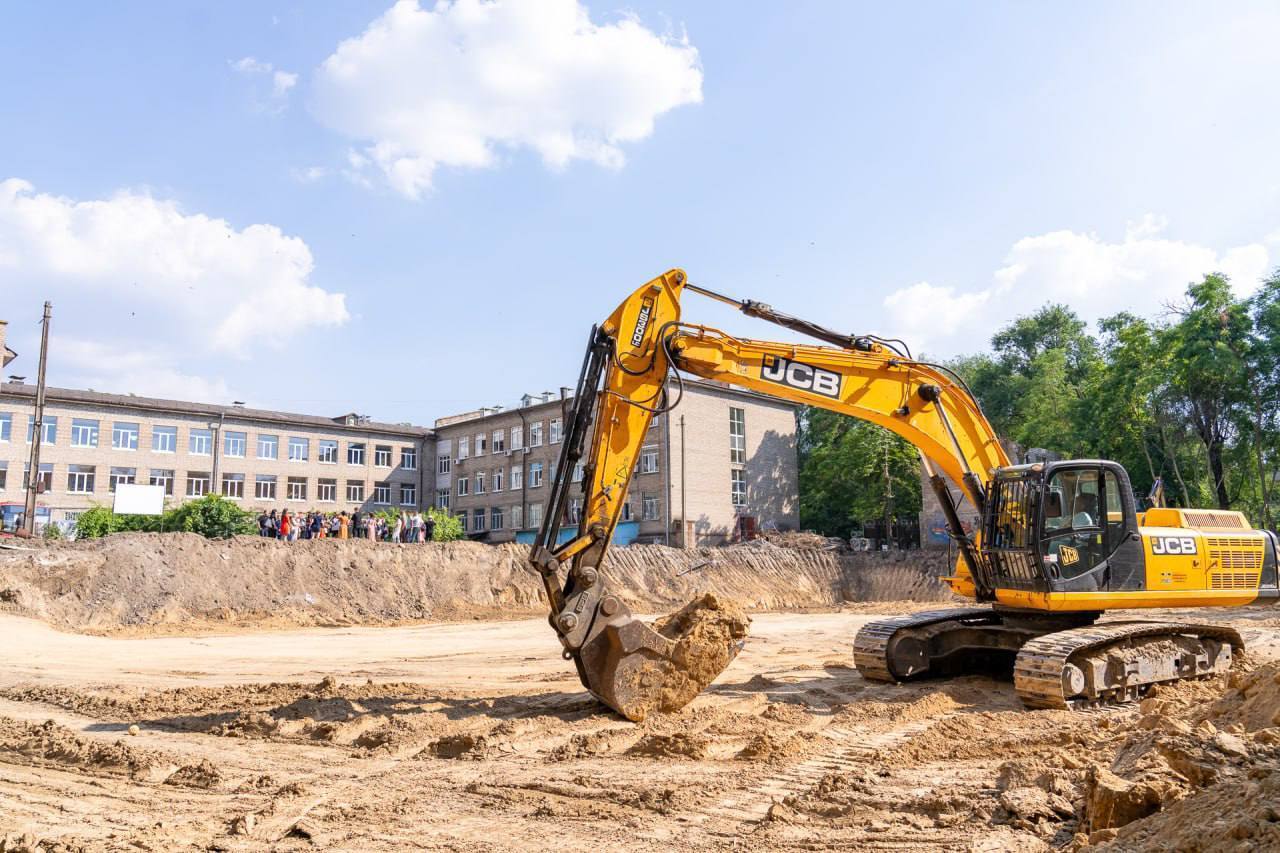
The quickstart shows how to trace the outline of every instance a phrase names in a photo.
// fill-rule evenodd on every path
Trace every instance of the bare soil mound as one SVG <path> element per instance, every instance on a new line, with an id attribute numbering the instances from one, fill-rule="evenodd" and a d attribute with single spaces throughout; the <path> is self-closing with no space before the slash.
<path id="1" fill-rule="evenodd" d="M 86 738 L 51 720 L 38 724 L 0 716 L 0 754 L 6 762 L 61 767 L 92 775 L 123 776 L 137 782 L 156 782 L 187 787 L 213 788 L 222 780 L 217 768 L 205 760 L 198 765 L 182 766 L 178 759 L 162 751 L 132 747 L 119 740 L 110 743 Z"/>
<path id="2" fill-rule="evenodd" d="M 544 594 L 539 579 L 527 563 L 527 547 L 513 544 L 495 546 L 472 542 L 394 545 L 356 540 L 285 543 L 253 537 L 214 542 L 193 534 L 131 533 L 85 542 L 50 543 L 27 550 L 0 550 L 0 609 L 81 631 L 162 630 L 204 630 L 221 625 L 346 625 L 531 615 L 544 612 Z M 760 541 L 726 548 L 683 550 L 648 544 L 613 549 L 605 568 L 617 595 L 637 612 L 662 612 L 712 591 L 749 609 L 829 608 L 851 600 L 947 600 L 951 595 L 936 578 L 947 570 L 938 556 L 841 555 L 810 549 L 788 549 Z"/>

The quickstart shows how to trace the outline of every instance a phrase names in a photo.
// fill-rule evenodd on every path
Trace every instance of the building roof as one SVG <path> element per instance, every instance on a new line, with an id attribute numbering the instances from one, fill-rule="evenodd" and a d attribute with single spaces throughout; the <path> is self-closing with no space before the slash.
<path id="1" fill-rule="evenodd" d="M 163 413 L 211 417 L 225 416 L 233 419 L 330 429 L 339 428 L 350 431 L 408 436 L 419 438 L 429 437 L 432 433 L 431 428 L 406 424 L 392 424 L 377 422 L 349 413 L 334 418 L 236 406 L 171 400 L 126 394 L 115 394 L 86 390 L 48 387 L 46 391 L 46 403 L 76 404 L 114 407 Z M 15 397 L 34 402 L 36 388 L 34 384 L 5 382 L 0 385 L 0 398 Z"/>

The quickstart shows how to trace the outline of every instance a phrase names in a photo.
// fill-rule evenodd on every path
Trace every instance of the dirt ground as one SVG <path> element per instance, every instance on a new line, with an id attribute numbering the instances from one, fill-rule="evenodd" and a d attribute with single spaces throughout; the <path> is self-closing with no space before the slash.
<path id="1" fill-rule="evenodd" d="M 877 604 L 821 613 L 755 613 L 745 650 L 709 689 L 681 712 L 632 724 L 603 709 L 582 691 L 543 619 L 125 638 L 62 633 L 35 619 L 0 616 L 0 850 L 357 850 L 664 849 L 1048 850 L 1100 845 L 1118 849 L 1276 849 L 1280 842 L 1280 772 L 1280 611 L 1255 609 L 1214 614 L 1243 630 L 1250 657 L 1232 678 L 1160 691 L 1139 706 L 1085 713 L 1021 710 L 1010 684 L 979 676 L 898 686 L 865 682 L 851 666 L 851 642 L 858 627 L 876 616 L 925 606 Z"/>
<path id="2" fill-rule="evenodd" d="M 128 533 L 87 541 L 0 547 L 0 612 L 33 617 L 69 631 L 150 637 L 154 634 L 316 626 L 376 625 L 539 616 L 547 611 L 542 581 L 529 564 L 527 546 L 458 542 L 409 545 L 332 540 L 283 543 L 258 537 L 213 541 L 194 534 Z M 682 550 L 653 544 L 612 548 L 605 565 L 614 593 L 635 612 L 669 612 L 710 591 L 749 610 L 829 609 L 844 603 L 895 600 L 948 601 L 952 596 L 937 578 L 951 570 L 943 555 L 922 551 L 881 554 L 841 554 L 805 548 L 785 548 L 760 540 L 730 547 Z"/>

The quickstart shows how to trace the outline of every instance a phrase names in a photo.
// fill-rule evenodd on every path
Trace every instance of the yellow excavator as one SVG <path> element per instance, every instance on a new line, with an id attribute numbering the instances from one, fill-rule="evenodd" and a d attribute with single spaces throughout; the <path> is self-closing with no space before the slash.
<path id="1" fill-rule="evenodd" d="M 564 445 L 530 561 L 543 578 L 551 609 L 550 622 L 588 691 L 629 719 L 641 719 L 682 666 L 676 641 L 635 618 L 609 588 L 602 567 L 651 418 L 678 405 L 682 372 L 876 423 L 916 446 L 958 551 L 954 574 L 943 579 L 954 592 L 980 605 L 923 612 L 870 622 L 855 635 L 854 663 L 864 678 L 890 682 L 1011 666 L 1016 692 L 1030 708 L 1079 708 L 1135 700 L 1156 684 L 1224 672 L 1244 647 L 1238 631 L 1218 625 L 1130 618 L 1098 620 L 1107 610 L 1237 606 L 1277 598 L 1277 536 L 1254 528 L 1240 512 L 1151 506 L 1140 513 L 1127 472 L 1116 462 L 1092 459 L 1014 464 L 961 377 L 943 365 L 917 360 L 899 340 L 842 333 L 784 314 L 761 302 L 733 299 L 690 283 L 683 270 L 673 269 L 637 289 L 591 334 L 574 398 L 568 405 Z M 691 291 L 822 342 L 822 346 L 746 340 L 681 319 L 681 297 Z M 559 541 L 577 463 L 584 464 L 582 512 L 575 536 Z M 966 529 L 959 511 L 966 498 L 976 522 Z"/>

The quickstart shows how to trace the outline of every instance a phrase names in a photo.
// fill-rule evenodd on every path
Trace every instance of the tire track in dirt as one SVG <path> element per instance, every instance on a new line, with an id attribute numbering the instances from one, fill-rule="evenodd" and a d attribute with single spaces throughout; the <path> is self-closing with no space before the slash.
<path id="1" fill-rule="evenodd" d="M 951 714 L 932 719 L 918 720 L 889 731 L 875 734 L 835 725 L 823 729 L 819 736 L 831 741 L 831 751 L 795 764 L 767 777 L 749 788 L 725 798 L 700 811 L 695 822 L 726 818 L 741 823 L 758 823 L 766 819 L 773 805 L 815 786 L 828 774 L 860 771 L 882 751 L 900 746 Z"/>

